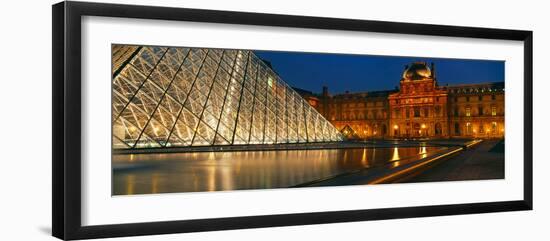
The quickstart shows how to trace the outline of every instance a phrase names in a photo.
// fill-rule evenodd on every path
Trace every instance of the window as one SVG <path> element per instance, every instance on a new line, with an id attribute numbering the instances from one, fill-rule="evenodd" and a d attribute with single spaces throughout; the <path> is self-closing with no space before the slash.
<path id="1" fill-rule="evenodd" d="M 478 115 L 481 116 L 483 115 L 483 107 L 482 106 L 478 106 Z"/>
<path id="2" fill-rule="evenodd" d="M 496 122 L 492 122 L 492 126 L 491 124 L 492 130 L 491 128 L 492 134 L 496 134 L 497 128 L 497 123 Z"/>
<path id="3" fill-rule="evenodd" d="M 454 116 L 459 116 L 459 111 L 458 107 L 455 107 L 454 110 Z"/>
<path id="4" fill-rule="evenodd" d="M 496 98 L 497 97 L 493 94 L 491 97 L 492 100 L 495 100 Z"/>
<path id="5" fill-rule="evenodd" d="M 470 97 L 468 95 L 466 98 L 467 103 L 468 102 L 470 102 Z"/>
<path id="6" fill-rule="evenodd" d="M 420 108 L 418 107 L 414 107 L 414 117 L 420 117 Z"/>
<path id="7" fill-rule="evenodd" d="M 436 123 L 435 128 L 435 134 L 437 135 L 441 135 L 442 133 L 442 128 L 440 123 Z"/>
<path id="8" fill-rule="evenodd" d="M 455 128 L 455 133 L 456 135 L 460 135 L 460 127 L 458 122 L 455 122 L 454 128 L 455 126 L 454 130 Z"/>
<path id="9" fill-rule="evenodd" d="M 497 112 L 496 107 L 494 106 L 492 107 L 491 108 L 491 114 L 492 116 L 496 116 Z"/>
<path id="10" fill-rule="evenodd" d="M 468 106 L 465 110 L 467 118 L 468 117 L 472 116 L 471 115 L 471 108 L 469 107 Z"/>
<path id="11" fill-rule="evenodd" d="M 480 95 L 479 97 L 478 95 L 478 100 L 481 101 L 482 101 L 483 97 Z"/>

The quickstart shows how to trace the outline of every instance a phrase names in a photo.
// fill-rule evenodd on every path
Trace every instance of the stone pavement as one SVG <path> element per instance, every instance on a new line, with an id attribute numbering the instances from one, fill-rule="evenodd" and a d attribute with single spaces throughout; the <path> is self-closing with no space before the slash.
<path id="1" fill-rule="evenodd" d="M 501 140 L 485 140 L 477 145 L 450 159 L 444 161 L 432 168 L 414 177 L 402 182 L 410 183 L 415 182 L 453 181 L 468 180 L 504 179 L 504 155 L 503 148 L 493 148 L 494 146 L 501 147 Z"/>

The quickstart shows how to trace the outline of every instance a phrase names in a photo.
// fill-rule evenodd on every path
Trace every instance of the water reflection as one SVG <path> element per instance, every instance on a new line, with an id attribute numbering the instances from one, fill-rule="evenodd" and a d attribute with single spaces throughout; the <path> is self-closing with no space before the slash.
<path id="1" fill-rule="evenodd" d="M 394 147 L 393 149 L 393 153 L 391 161 L 396 161 L 400 160 L 399 152 L 399 148 L 398 147 Z"/>
<path id="2" fill-rule="evenodd" d="M 242 152 L 206 152 L 184 153 L 154 154 L 139 154 L 117 155 L 113 156 L 113 191 L 115 195 L 126 194 L 136 194 L 230 190 L 275 188 L 288 187 L 320 179 L 355 170 L 385 165 L 389 162 L 396 163 L 405 159 L 416 159 L 427 155 L 431 152 L 442 149 L 437 147 L 416 147 L 398 148 L 389 148 L 341 149 L 319 150 L 258 151 Z"/>
<path id="3" fill-rule="evenodd" d="M 423 158 L 427 157 L 427 153 L 426 146 L 422 146 L 421 148 L 420 146 L 420 150 L 419 153 L 421 158 Z"/>

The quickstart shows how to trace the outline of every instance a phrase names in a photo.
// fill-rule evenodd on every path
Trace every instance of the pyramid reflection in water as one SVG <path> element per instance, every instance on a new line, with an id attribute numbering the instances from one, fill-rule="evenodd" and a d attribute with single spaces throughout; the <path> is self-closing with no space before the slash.
<path id="1" fill-rule="evenodd" d="M 265 144 L 341 141 L 343 136 L 334 127 L 251 51 L 237 50 L 191 48 L 176 48 L 112 45 L 113 74 L 112 95 L 113 148 L 119 149 L 223 145 Z"/>

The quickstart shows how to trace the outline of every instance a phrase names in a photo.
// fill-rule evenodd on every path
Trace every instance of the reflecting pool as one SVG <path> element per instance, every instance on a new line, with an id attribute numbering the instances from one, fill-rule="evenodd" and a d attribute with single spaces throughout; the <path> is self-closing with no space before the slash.
<path id="1" fill-rule="evenodd" d="M 148 154 L 118 154 L 113 156 L 113 195 L 211 191 L 279 188 L 289 187 L 361 169 L 381 166 L 398 161 L 413 160 L 425 157 L 431 153 L 445 149 L 445 147 L 394 147 L 390 148 L 340 149 L 308 150 L 258 151 L 208 152 Z"/>

